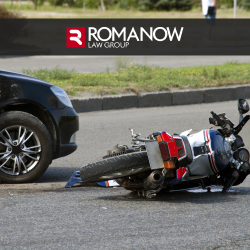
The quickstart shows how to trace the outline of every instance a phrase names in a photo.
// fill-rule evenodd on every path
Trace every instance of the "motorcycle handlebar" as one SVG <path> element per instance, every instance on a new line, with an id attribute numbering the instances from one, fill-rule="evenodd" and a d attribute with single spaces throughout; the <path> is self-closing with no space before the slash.
<path id="1" fill-rule="evenodd" d="M 242 120 L 237 126 L 237 127 L 234 128 L 234 134 L 237 135 L 242 129 L 247 122 L 250 118 L 250 115 L 246 115 Z"/>
<path id="2" fill-rule="evenodd" d="M 227 132 L 231 134 L 237 135 L 242 129 L 247 122 L 250 118 L 250 115 L 246 115 L 242 120 L 236 127 L 229 131 L 228 132 L 226 128 L 225 124 L 226 125 L 225 121 L 221 120 L 219 116 L 215 113 L 213 111 L 209 112 L 211 113 L 213 117 L 217 122 L 220 127 L 222 127 L 222 131 L 223 129 Z"/>
<path id="3" fill-rule="evenodd" d="M 223 127 L 226 123 L 222 120 L 220 118 L 217 114 L 212 111 L 209 113 L 211 113 L 213 117 L 217 122 L 220 127 Z"/>

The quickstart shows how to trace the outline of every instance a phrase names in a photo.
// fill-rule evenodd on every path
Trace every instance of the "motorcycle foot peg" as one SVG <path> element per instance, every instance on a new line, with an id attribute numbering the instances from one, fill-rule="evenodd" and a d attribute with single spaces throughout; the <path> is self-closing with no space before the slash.
<path id="1" fill-rule="evenodd" d="M 227 193 L 234 183 L 238 178 L 239 177 L 239 173 L 236 171 L 235 170 L 232 174 L 231 178 L 227 181 L 223 189 L 222 188 L 222 193 Z"/>
<path id="2" fill-rule="evenodd" d="M 156 197 L 156 192 L 149 190 L 147 191 L 146 192 L 146 197 L 147 199 L 151 199 L 155 197 Z"/>

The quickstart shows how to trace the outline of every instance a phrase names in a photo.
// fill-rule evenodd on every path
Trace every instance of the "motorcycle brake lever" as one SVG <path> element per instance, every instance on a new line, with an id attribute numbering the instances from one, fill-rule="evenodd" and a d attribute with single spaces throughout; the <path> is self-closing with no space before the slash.
<path id="1" fill-rule="evenodd" d="M 135 134 L 134 133 L 134 129 L 130 129 L 129 127 L 129 129 L 132 133 L 132 138 L 136 138 L 141 135 L 141 133 Z"/>

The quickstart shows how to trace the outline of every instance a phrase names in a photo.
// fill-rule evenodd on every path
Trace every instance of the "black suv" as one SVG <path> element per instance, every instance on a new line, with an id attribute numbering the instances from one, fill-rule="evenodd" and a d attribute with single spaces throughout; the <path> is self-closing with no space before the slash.
<path id="1" fill-rule="evenodd" d="M 47 82 L 26 75 L 10 72 L 0 70 L 0 181 L 6 183 L 19 183 L 32 182 L 39 178 L 45 172 L 52 160 L 70 154 L 76 150 L 77 146 L 75 142 L 76 136 L 76 132 L 79 128 L 79 120 L 69 98 L 64 90 Z"/>

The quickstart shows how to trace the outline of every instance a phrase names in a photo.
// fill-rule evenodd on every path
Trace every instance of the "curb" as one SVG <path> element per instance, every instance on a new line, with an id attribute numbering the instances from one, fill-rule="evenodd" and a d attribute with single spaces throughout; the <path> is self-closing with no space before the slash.
<path id="1" fill-rule="evenodd" d="M 121 109 L 136 108 L 149 107 L 170 106 L 181 105 L 196 104 L 218 102 L 233 100 L 236 100 L 240 98 L 244 98 L 245 99 L 250 98 L 250 84 L 246 84 L 244 85 L 239 85 L 227 87 L 208 88 L 191 90 L 180 90 L 168 92 L 159 92 L 143 93 L 138 95 L 134 94 L 114 95 L 109 95 L 101 97 L 81 98 L 72 98 L 71 101 L 74 108 L 77 113 L 86 112 L 106 110 Z"/>

